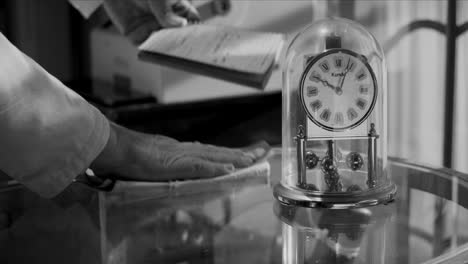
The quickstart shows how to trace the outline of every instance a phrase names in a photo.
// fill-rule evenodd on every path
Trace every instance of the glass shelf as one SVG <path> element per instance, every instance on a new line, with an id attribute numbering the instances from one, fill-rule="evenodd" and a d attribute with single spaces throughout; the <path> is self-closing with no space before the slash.
<path id="1" fill-rule="evenodd" d="M 289 207 L 279 204 L 272 195 L 272 186 L 279 182 L 281 173 L 281 149 L 274 149 L 269 161 L 270 175 L 260 175 L 250 180 L 223 182 L 214 183 L 207 188 L 194 187 L 192 192 L 180 192 L 175 188 L 135 189 L 126 194 L 121 189 L 108 193 L 98 192 L 80 184 L 74 184 L 55 200 L 45 200 L 21 187 L 16 187 L 0 192 L 0 263 L 34 263 L 38 261 L 50 263 L 181 263 L 305 263 L 305 261 L 320 260 L 325 263 L 450 263 L 455 260 L 464 260 L 468 254 L 468 176 L 451 170 L 419 165 L 396 159 L 389 159 L 390 172 L 399 189 L 396 199 L 392 204 L 349 210 L 333 210 Z"/>

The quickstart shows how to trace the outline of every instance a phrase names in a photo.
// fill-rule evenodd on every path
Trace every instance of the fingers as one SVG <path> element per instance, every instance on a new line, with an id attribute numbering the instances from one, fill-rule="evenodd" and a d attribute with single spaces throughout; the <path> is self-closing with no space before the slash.
<path id="1" fill-rule="evenodd" d="M 124 141 L 128 141 L 126 151 L 127 155 L 125 164 L 120 168 L 119 179 L 132 179 L 137 180 L 160 181 L 188 179 L 203 178 L 210 178 L 228 174 L 233 172 L 237 168 L 247 167 L 251 165 L 260 158 L 264 157 L 268 151 L 268 144 L 261 142 L 251 146 L 242 150 L 195 143 L 181 143 L 171 138 L 161 136 L 144 134 L 125 130 L 128 136 L 124 137 L 119 137 Z"/>
<path id="2" fill-rule="evenodd" d="M 179 27 L 187 25 L 189 21 L 195 21 L 201 19 L 195 7 L 193 7 L 189 1 L 185 0 L 174 1 L 166 0 L 149 0 L 149 4 L 151 12 L 153 13 L 159 23 L 164 27 Z"/>
<path id="3" fill-rule="evenodd" d="M 159 25 L 156 21 L 152 20 L 148 20 L 137 27 L 126 35 L 133 43 L 137 45 L 142 43 L 144 41 L 154 32 L 161 29 L 161 25 Z"/>
<path id="4" fill-rule="evenodd" d="M 233 164 L 237 168 L 243 168 L 251 165 L 256 161 L 252 157 L 241 152 L 227 151 L 217 150 L 219 151 L 201 150 L 196 152 L 191 155 L 207 160 L 215 162 L 225 163 L 229 163 Z"/>
<path id="5" fill-rule="evenodd" d="M 257 160 L 262 158 L 266 156 L 267 155 L 270 148 L 269 144 L 265 141 L 260 141 L 256 143 L 247 147 L 243 148 L 242 149 L 243 152 L 254 157 Z"/>
<path id="6" fill-rule="evenodd" d="M 236 170 L 232 164 L 226 164 L 213 162 L 199 158 L 193 157 L 185 157 L 180 159 L 179 159 L 171 165 L 173 171 L 176 172 L 173 174 L 185 179 L 204 178 L 211 178 L 228 174 Z"/>
<path id="7" fill-rule="evenodd" d="M 124 35 L 130 39 L 135 44 L 140 44 L 149 37 L 151 33 L 165 27 L 177 27 L 184 26 L 190 23 L 199 21 L 200 17 L 195 7 L 188 0 L 104 0 L 104 7 L 106 11 L 113 23 L 119 30 Z"/>
<path id="8" fill-rule="evenodd" d="M 180 143 L 177 140 L 166 136 L 160 135 L 154 135 L 152 139 L 156 141 L 156 144 L 173 144 Z"/>
<path id="9" fill-rule="evenodd" d="M 212 3 L 214 9 L 217 15 L 218 14 L 225 14 L 230 11 L 231 7 L 231 1 L 229 0 L 214 0 Z"/>
<path id="10" fill-rule="evenodd" d="M 196 143 L 182 143 L 181 146 L 183 152 L 189 155 L 207 160 L 214 162 L 225 163 L 229 163 L 233 164 L 237 168 L 242 168 L 247 167 L 251 165 L 258 160 L 264 157 L 268 152 L 270 148 L 268 144 L 264 141 L 262 141 L 245 148 L 241 150 L 215 146 L 211 145 L 207 145 Z"/>
<path id="11" fill-rule="evenodd" d="M 246 167 L 252 165 L 255 161 L 255 157 L 251 155 L 245 153 L 240 150 L 232 149 L 223 147 L 219 147 L 211 145 L 206 145 L 194 143 L 183 143 L 182 145 L 183 151 L 189 155 L 210 161 L 214 162 L 223 163 L 229 163 L 233 164 L 237 168 L 241 168 Z"/>
<path id="12" fill-rule="evenodd" d="M 151 33 L 162 28 L 162 26 L 155 20 L 153 15 L 149 11 L 147 6 L 144 6 L 140 1 L 104 0 L 104 7 L 109 17 L 120 32 L 131 40 L 135 44 L 139 44 L 148 38 Z"/>
<path id="13" fill-rule="evenodd" d="M 185 0 L 181 0 L 177 2 L 172 6 L 172 11 L 176 14 L 182 17 L 185 17 L 190 23 L 199 22 L 201 18 L 200 15 L 197 10 L 189 1 Z"/>
<path id="14" fill-rule="evenodd" d="M 246 167 L 251 165 L 256 161 L 264 157 L 268 154 L 270 147 L 266 141 L 261 141 L 240 150 L 210 145 L 205 145 L 197 143 L 190 143 L 192 146 L 185 145 L 193 150 L 186 153 L 192 157 L 180 159 L 186 162 L 194 162 L 198 164 L 191 168 L 197 178 L 214 177 L 230 173 L 234 170 L 235 167 Z"/>

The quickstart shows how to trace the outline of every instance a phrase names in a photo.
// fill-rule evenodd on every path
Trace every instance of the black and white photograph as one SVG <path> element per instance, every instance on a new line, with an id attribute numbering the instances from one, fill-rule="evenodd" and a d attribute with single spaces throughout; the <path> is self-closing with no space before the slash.
<path id="1" fill-rule="evenodd" d="M 468 0 L 0 0 L 0 264 L 239 264 L 468 264 L 468 74 Z"/>

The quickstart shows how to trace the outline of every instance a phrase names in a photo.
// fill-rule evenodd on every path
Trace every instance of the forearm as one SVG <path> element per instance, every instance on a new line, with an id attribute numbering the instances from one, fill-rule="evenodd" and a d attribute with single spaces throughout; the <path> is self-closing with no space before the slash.
<path id="1" fill-rule="evenodd" d="M 49 198 L 56 195 L 72 182 L 75 176 L 83 172 L 102 149 L 108 137 L 109 126 L 106 119 L 99 111 L 90 105 L 82 98 L 48 73 L 36 63 L 17 49 L 0 33 L 0 89 L 0 160 L 0 170 L 39 194 Z"/>

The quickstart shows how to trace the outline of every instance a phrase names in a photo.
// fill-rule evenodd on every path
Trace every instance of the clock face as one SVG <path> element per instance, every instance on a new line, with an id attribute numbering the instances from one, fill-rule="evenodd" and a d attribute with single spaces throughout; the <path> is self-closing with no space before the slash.
<path id="1" fill-rule="evenodd" d="M 307 65 L 302 77 L 300 85 L 300 95 L 302 103 L 311 121 L 324 129 L 331 131 L 341 131 L 354 128 L 363 122 L 368 116 L 374 107 L 377 95 L 377 86 L 375 76 L 365 57 L 351 51 L 344 49 L 332 49 L 321 54 L 313 58 Z"/>

